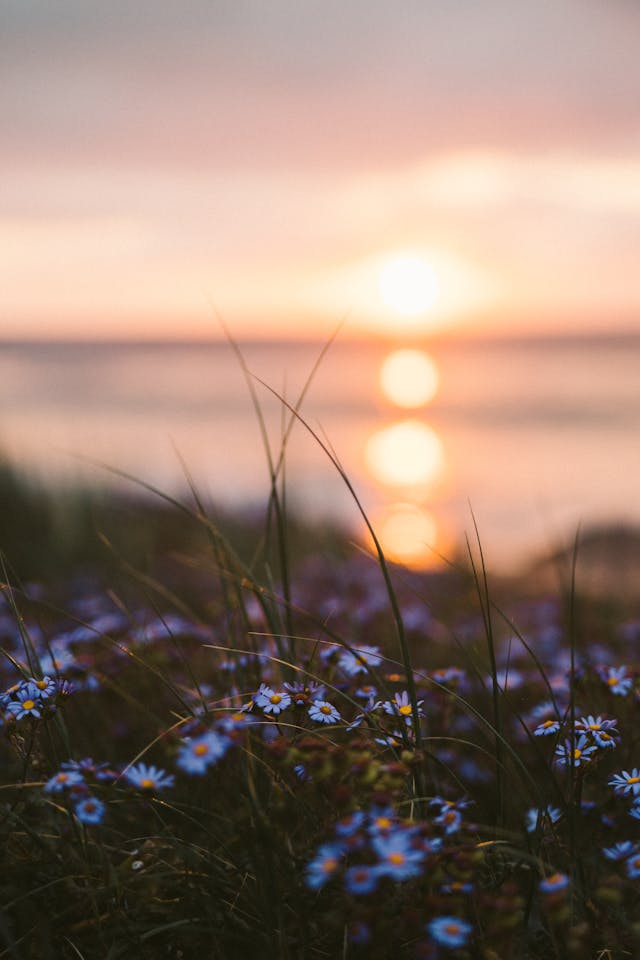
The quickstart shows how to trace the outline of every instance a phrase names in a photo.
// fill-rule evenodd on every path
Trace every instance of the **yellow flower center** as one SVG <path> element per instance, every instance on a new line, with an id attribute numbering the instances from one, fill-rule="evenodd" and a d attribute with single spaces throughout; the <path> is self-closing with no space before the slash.
<path id="1" fill-rule="evenodd" d="M 61 783 L 65 783 L 68 778 L 68 774 L 61 772 L 56 777 L 56 782 Z"/>
<path id="2" fill-rule="evenodd" d="M 553 725 L 557 721 L 552 720 L 548 720 L 544 722 L 543 725 L 544 728 L 548 728 Z"/>
<path id="3" fill-rule="evenodd" d="M 583 751 L 577 748 L 574 751 L 574 759 L 577 760 L 581 757 Z"/>
<path id="4" fill-rule="evenodd" d="M 607 679 L 607 682 L 609 686 L 614 686 L 618 684 L 619 682 L 619 678 L 612 676 Z"/>
<path id="5" fill-rule="evenodd" d="M 332 710 L 331 706 L 327 705 L 324 705 L 319 708 L 320 712 L 324 714 L 324 715 L 328 715 L 331 714 Z"/>
<path id="6" fill-rule="evenodd" d="M 412 709 L 410 705 L 404 705 L 399 708 L 399 710 L 400 714 L 404 716 L 410 715 L 412 711 Z"/>
<path id="7" fill-rule="evenodd" d="M 400 852 L 396 851 L 389 854 L 388 858 L 389 862 L 395 865 L 401 865 L 405 862 L 406 858 L 404 854 Z"/>
<path id="8" fill-rule="evenodd" d="M 140 781 L 140 787 L 144 789 L 150 789 L 154 788 L 155 784 L 154 780 L 150 778 L 145 778 Z"/>
<path id="9" fill-rule="evenodd" d="M 460 932 L 460 928 L 458 924 L 454 923 L 450 923 L 446 925 L 445 930 L 447 934 L 452 935 L 458 934 Z"/>
<path id="10" fill-rule="evenodd" d="M 601 725 L 599 724 L 590 724 L 588 728 L 589 730 L 594 731 L 600 731 L 601 729 Z"/>
<path id="11" fill-rule="evenodd" d="M 279 694 L 273 694 L 270 698 L 270 702 L 275 705 L 279 704 L 282 700 L 282 696 Z"/>
<path id="12" fill-rule="evenodd" d="M 629 777 L 627 781 L 628 784 L 633 784 L 640 783 L 640 779 L 639 775 L 634 777 Z"/>
<path id="13" fill-rule="evenodd" d="M 323 862 L 322 868 L 325 873 L 329 873 L 335 870 L 337 866 L 337 860 L 334 858 L 329 858 Z"/>
<path id="14" fill-rule="evenodd" d="M 391 827 L 391 820 L 386 817 L 380 817 L 375 820 L 376 826 L 380 829 L 387 829 Z"/>
<path id="15" fill-rule="evenodd" d="M 34 708 L 35 707 L 35 703 L 32 699 L 28 699 L 24 701 L 23 702 L 23 708 L 26 710 L 30 710 Z"/>
<path id="16" fill-rule="evenodd" d="M 35 685 L 39 688 L 37 689 L 44 690 L 47 686 L 47 682 L 44 680 L 39 680 L 41 681 L 36 681 Z"/>
<path id="17" fill-rule="evenodd" d="M 203 743 L 195 745 L 193 749 L 193 753 L 197 756 L 202 756 L 208 753 L 208 746 Z"/>

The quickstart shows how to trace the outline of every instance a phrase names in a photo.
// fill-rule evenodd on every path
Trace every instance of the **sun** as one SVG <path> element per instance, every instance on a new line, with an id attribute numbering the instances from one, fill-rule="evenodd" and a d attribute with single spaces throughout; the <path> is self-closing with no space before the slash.
<path id="1" fill-rule="evenodd" d="M 407 252 L 391 256 L 381 267 L 378 278 L 378 290 L 383 303 L 398 316 L 412 319 L 422 317 L 437 303 L 440 291 L 438 277 L 432 264 L 420 254 Z"/>

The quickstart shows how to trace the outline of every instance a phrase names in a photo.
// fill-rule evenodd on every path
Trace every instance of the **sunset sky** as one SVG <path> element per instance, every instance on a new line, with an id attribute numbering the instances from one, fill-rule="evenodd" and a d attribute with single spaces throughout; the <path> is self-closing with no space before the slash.
<path id="1" fill-rule="evenodd" d="M 326 336 L 346 316 L 348 333 L 426 334 L 443 329 L 517 333 L 640 329 L 640 5 L 630 0 L 388 0 L 179 0 L 100 0 L 6 0 L 0 13 L 0 122 L 4 143 L 0 159 L 0 337 L 197 337 L 218 335 L 217 310 L 237 336 Z"/>

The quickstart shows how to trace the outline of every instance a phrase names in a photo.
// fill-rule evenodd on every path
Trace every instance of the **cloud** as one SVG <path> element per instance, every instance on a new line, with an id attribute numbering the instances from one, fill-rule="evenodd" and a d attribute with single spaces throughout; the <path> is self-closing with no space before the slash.
<path id="1" fill-rule="evenodd" d="M 640 7 L 587 0 L 515 5 L 505 0 L 435 2 L 431 0 L 325 2 L 217 0 L 187 0 L 179 5 L 146 0 L 133 4 L 74 0 L 54 5 L 43 0 L 10 0 L 4 24 L 3 74 L 5 139 L 15 162 L 66 164 L 71 157 L 93 163 L 226 168 L 237 166 L 340 168 L 375 162 L 382 167 L 412 161 L 426 152 L 482 146 L 595 146 L 605 138 L 609 144 L 624 146 L 635 142 L 640 81 L 636 42 Z"/>

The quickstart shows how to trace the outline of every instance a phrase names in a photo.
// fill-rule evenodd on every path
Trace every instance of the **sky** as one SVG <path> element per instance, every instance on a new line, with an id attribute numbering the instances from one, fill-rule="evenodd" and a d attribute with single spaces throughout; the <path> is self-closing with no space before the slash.
<path id="1" fill-rule="evenodd" d="M 0 10 L 0 338 L 175 338 L 219 336 L 221 317 L 236 337 L 326 336 L 343 320 L 346 335 L 426 336 L 442 331 L 513 334 L 640 330 L 640 59 L 640 5 L 631 0 L 307 0 L 110 0 L 5 0 Z"/>

